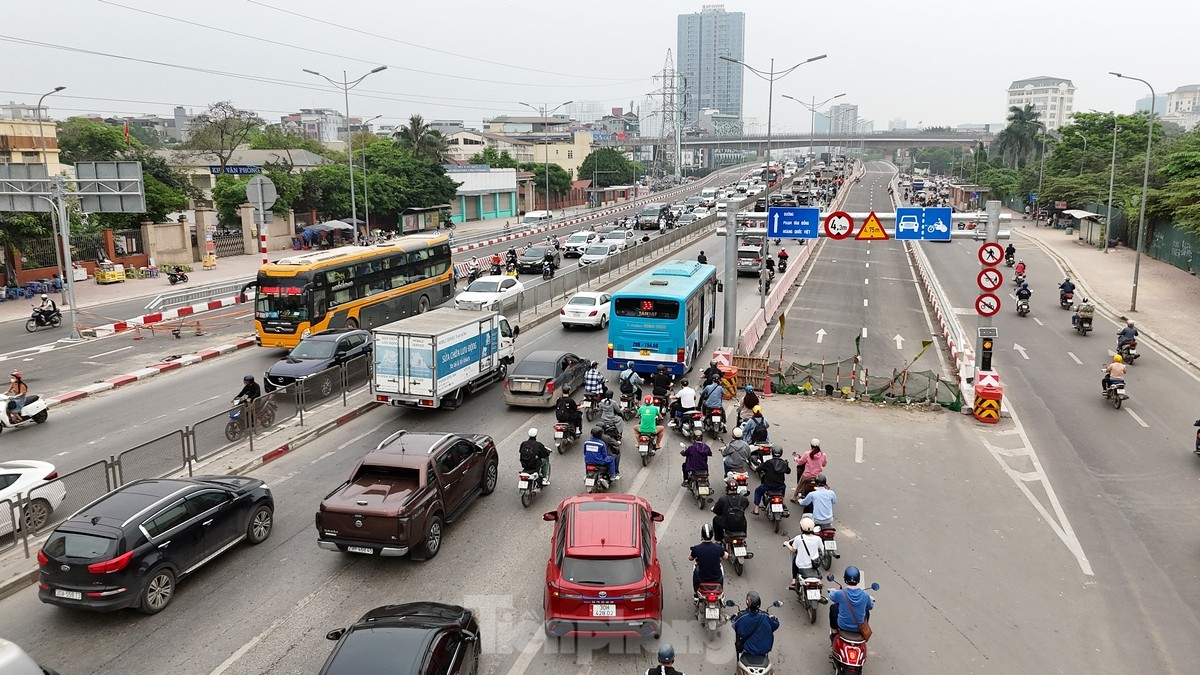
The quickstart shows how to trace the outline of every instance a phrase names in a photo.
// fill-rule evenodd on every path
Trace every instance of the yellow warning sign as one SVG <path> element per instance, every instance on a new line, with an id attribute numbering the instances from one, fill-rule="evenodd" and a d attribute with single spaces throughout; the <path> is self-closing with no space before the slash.
<path id="1" fill-rule="evenodd" d="M 859 231 L 854 238 L 857 240 L 888 240 L 889 237 L 883 228 L 876 214 L 872 211 L 864 222 Z"/>
<path id="2" fill-rule="evenodd" d="M 986 399 L 976 395 L 973 411 L 973 415 L 978 421 L 995 424 L 999 422 L 1000 416 L 1000 400 Z"/>

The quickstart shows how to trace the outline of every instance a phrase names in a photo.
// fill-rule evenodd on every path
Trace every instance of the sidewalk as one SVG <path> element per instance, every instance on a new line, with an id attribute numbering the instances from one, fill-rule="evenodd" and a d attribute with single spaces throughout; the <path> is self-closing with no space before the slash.
<path id="1" fill-rule="evenodd" d="M 1078 234 L 1067 235 L 1064 230 L 1035 226 L 1016 212 L 1004 210 L 1012 215 L 1010 230 L 1020 258 L 1021 241 L 1038 246 L 1060 262 L 1086 298 L 1115 319 L 1134 319 L 1140 334 L 1158 343 L 1192 366 L 1200 368 L 1200 336 L 1194 329 L 1193 319 L 1200 313 L 1200 279 L 1170 264 L 1156 260 L 1145 254 L 1141 255 L 1136 312 L 1130 312 L 1135 251 L 1123 246 L 1109 249 L 1107 254 L 1078 240 Z M 1033 269 L 1034 278 L 1043 279 L 1040 285 L 1045 293 L 1050 292 L 1062 279 L 1056 276 L 1046 280 L 1044 274 Z"/>

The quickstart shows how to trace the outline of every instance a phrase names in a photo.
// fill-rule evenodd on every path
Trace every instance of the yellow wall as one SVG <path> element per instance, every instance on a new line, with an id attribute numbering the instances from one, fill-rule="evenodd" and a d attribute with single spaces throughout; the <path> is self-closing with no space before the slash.
<path id="1" fill-rule="evenodd" d="M 38 124 L 36 120 L 20 120 L 0 119 L 0 163 L 27 164 L 45 164 L 41 149 L 42 142 L 39 136 Z M 48 175 L 57 175 L 63 168 L 59 162 L 59 153 L 56 135 L 56 126 L 54 120 L 42 120 L 42 132 L 45 136 L 46 157 L 49 161 Z"/>

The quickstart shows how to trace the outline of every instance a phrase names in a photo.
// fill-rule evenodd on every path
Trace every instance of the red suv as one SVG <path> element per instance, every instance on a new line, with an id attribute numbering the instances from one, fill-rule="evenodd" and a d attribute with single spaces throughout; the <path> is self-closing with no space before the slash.
<path id="1" fill-rule="evenodd" d="M 625 636 L 659 638 L 661 630 L 663 602 L 661 575 L 654 524 L 663 520 L 662 514 L 653 511 L 646 500 L 630 494 L 602 493 L 572 496 L 564 500 L 555 511 L 544 514 L 543 519 L 556 522 L 551 545 L 551 554 L 547 565 L 544 604 L 546 633 L 552 637 L 586 636 L 590 637 Z"/>

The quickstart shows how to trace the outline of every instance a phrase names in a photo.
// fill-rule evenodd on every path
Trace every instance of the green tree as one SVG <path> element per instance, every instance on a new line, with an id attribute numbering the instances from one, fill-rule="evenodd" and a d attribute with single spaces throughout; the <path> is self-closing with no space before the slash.
<path id="1" fill-rule="evenodd" d="M 570 174 L 558 164 L 549 163 L 549 172 L 550 190 L 552 197 L 565 195 L 570 189 L 572 181 Z M 546 163 L 527 162 L 519 166 L 520 170 L 532 172 L 534 176 L 533 184 L 536 189 L 536 193 L 544 199 L 546 187 Z"/>
<path id="2" fill-rule="evenodd" d="M 52 236 L 52 222 L 49 214 L 41 213 L 8 213 L 0 212 L 0 246 L 3 250 L 3 260 L 5 265 L 7 284 L 11 286 L 17 286 L 17 280 L 11 271 L 15 269 L 15 260 L 16 252 L 27 245 L 31 241 Z"/>
<path id="3" fill-rule="evenodd" d="M 409 151 L 392 142 L 372 143 L 363 151 L 369 170 L 366 176 L 368 183 L 364 191 L 364 175 L 356 168 L 355 185 L 357 204 L 363 205 L 369 191 L 371 213 L 395 214 L 411 207 L 426 207 L 452 202 L 459 186 L 447 176 L 442 166 L 427 159 L 416 157 Z M 350 213 L 350 201 L 349 176 L 345 165 L 328 165 L 304 173 L 298 202 L 303 210 L 314 209 L 324 218 L 331 219 L 344 217 Z"/>
<path id="4" fill-rule="evenodd" d="M 627 159 L 622 153 L 614 149 L 602 148 L 591 152 L 582 162 L 578 171 L 578 177 L 583 180 L 594 179 L 593 187 L 602 188 L 617 185 L 631 185 L 640 174 L 640 167 Z"/>
<path id="5" fill-rule="evenodd" d="M 401 127 L 394 135 L 394 140 L 403 148 L 411 152 L 414 156 L 432 161 L 438 164 L 443 164 L 447 162 L 449 142 L 440 132 L 432 129 L 431 125 L 425 123 L 422 116 L 414 114 L 410 117 L 409 124 Z"/>
<path id="6" fill-rule="evenodd" d="M 1039 114 L 1029 103 L 1021 107 L 1011 106 L 1007 118 L 1008 125 L 998 135 L 996 141 L 1000 153 L 1008 160 L 1010 168 L 1016 169 L 1020 165 L 1025 163 L 1033 152 L 1037 143 L 1037 135 L 1039 128 Z"/>
<path id="7" fill-rule="evenodd" d="M 264 120 L 255 112 L 237 108 L 228 101 L 220 101 L 210 105 L 205 113 L 197 116 L 189 129 L 187 141 L 182 145 L 187 149 L 216 157 L 222 170 L 227 166 L 232 155 L 239 146 L 248 142 L 254 133 L 264 124 Z"/>
<path id="8" fill-rule="evenodd" d="M 487 165 L 493 168 L 518 168 L 518 162 L 510 154 L 507 150 L 499 151 L 494 147 L 486 147 L 483 151 L 474 155 L 469 159 L 469 163 L 475 165 Z"/>
<path id="9" fill-rule="evenodd" d="M 57 123 L 57 132 L 61 163 L 70 165 L 84 161 L 111 161 L 119 158 L 126 149 L 123 131 L 104 123 L 82 118 L 70 118 Z"/>
<path id="10" fill-rule="evenodd" d="M 246 202 L 246 188 L 249 178 L 241 178 L 226 174 L 220 174 L 217 178 L 212 191 L 213 202 L 218 215 L 219 222 L 225 224 L 231 224 L 239 222 L 239 207 Z"/>
<path id="11" fill-rule="evenodd" d="M 273 149 L 288 150 L 299 149 L 308 151 L 321 156 L 327 156 L 331 150 L 318 141 L 293 133 L 283 132 L 278 124 L 265 126 L 261 129 L 255 129 L 249 139 L 249 144 L 252 149 Z"/>

